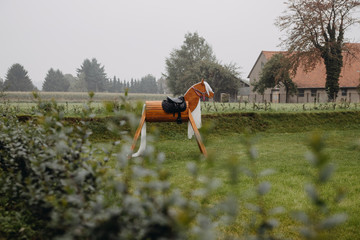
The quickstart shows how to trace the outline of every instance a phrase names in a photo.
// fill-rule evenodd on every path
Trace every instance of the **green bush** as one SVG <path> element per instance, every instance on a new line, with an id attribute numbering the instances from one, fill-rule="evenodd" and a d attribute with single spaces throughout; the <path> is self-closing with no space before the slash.
<path id="1" fill-rule="evenodd" d="M 162 166 L 164 154 L 155 155 L 154 151 L 149 150 L 144 158 L 129 159 L 130 149 L 129 139 L 118 126 L 125 124 L 123 119 L 133 123 L 135 117 L 126 111 L 118 112 L 121 120 L 117 125 L 113 123 L 107 127 L 120 136 L 120 141 L 113 142 L 112 149 L 98 150 L 89 140 L 91 133 L 89 122 L 80 120 L 75 127 L 64 122 L 64 113 L 57 108 L 38 113 L 36 117 L 24 122 L 20 122 L 10 107 L 0 117 L 0 238 L 11 239 L 183 239 L 196 238 L 214 229 L 209 227 L 211 220 L 200 212 L 205 207 L 200 207 L 198 201 L 185 198 L 176 189 L 172 189 L 168 180 L 169 172 Z M 84 118 L 92 117 L 90 105 L 83 113 Z M 109 166 L 109 158 L 116 162 L 115 166 Z"/>
<path id="2" fill-rule="evenodd" d="M 7 113 L 0 121 L 0 164 L 1 168 L 0 193 L 6 203 L 2 211 L 16 213 L 20 213 L 26 227 L 23 224 L 21 229 L 14 229 L 10 236 L 35 232 L 43 237 L 51 237 L 63 232 L 63 225 L 66 221 L 54 226 L 50 225 L 55 216 L 65 214 L 67 210 L 80 207 L 81 204 L 92 196 L 99 186 L 96 181 L 97 165 L 92 159 L 92 152 L 88 138 L 91 133 L 84 128 L 79 127 L 76 129 L 63 125 L 61 115 L 43 115 L 36 122 L 32 120 L 25 124 L 20 124 L 14 115 Z"/>

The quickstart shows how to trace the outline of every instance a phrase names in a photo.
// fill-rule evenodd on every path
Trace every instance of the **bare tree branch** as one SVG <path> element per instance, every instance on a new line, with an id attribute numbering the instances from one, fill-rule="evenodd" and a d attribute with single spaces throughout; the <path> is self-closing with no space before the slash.
<path id="1" fill-rule="evenodd" d="M 281 31 L 285 31 L 287 37 L 281 40 L 281 45 L 286 47 L 291 54 L 291 61 L 295 72 L 300 63 L 303 65 L 306 70 L 312 70 L 315 65 L 314 63 L 318 62 L 322 59 L 325 65 L 327 77 L 325 87 L 328 92 L 329 99 L 333 99 L 336 95 L 339 89 L 338 81 L 343 63 L 343 58 L 342 53 L 346 39 L 344 39 L 345 31 L 351 26 L 360 22 L 353 15 L 354 10 L 360 6 L 360 0 L 288 0 L 285 4 L 287 5 L 287 9 L 282 16 L 278 17 L 275 23 Z"/>

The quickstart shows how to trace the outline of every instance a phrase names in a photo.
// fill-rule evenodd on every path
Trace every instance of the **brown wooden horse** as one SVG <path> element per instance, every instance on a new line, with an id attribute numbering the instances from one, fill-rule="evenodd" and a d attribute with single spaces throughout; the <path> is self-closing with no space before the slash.
<path id="1" fill-rule="evenodd" d="M 204 97 L 213 98 L 214 93 L 209 84 L 203 80 L 202 81 L 190 87 L 185 94 L 184 97 L 187 104 L 187 107 L 185 111 L 181 113 L 181 120 L 184 122 L 188 122 L 188 138 L 191 139 L 194 133 L 201 152 L 207 157 L 207 153 L 205 147 L 202 142 L 200 134 L 198 130 L 201 126 L 201 110 L 200 99 L 206 100 Z M 135 134 L 132 146 L 132 152 L 135 148 L 138 137 L 141 135 L 140 146 L 138 152 L 131 155 L 136 158 L 144 153 L 146 146 L 146 122 L 175 122 L 177 118 L 177 115 L 165 112 L 162 108 L 162 101 L 146 101 L 143 108 L 143 111 L 139 126 Z"/>

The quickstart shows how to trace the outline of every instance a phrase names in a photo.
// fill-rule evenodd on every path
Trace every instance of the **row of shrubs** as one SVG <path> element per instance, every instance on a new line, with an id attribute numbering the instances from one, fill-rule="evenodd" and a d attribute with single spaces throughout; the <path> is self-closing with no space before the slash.
<path id="1" fill-rule="evenodd" d="M 210 205 L 207 200 L 220 187 L 217 179 L 207 175 L 201 175 L 197 163 L 188 163 L 189 174 L 194 178 L 194 187 L 189 196 L 184 196 L 179 190 L 172 187 L 169 181 L 169 171 L 163 165 L 165 159 L 164 154 L 157 154 L 151 146 L 142 158 L 130 159 L 130 137 L 120 127 L 128 122 L 131 128 L 135 118 L 125 100 L 120 108 L 116 113 L 121 121 L 107 125 L 108 130 L 120 136 L 118 141 L 113 142 L 112 148 L 105 150 L 96 149 L 90 139 L 92 132 L 89 127 L 89 121 L 81 120 L 75 126 L 65 121 L 63 113 L 54 102 L 50 110 L 39 111 L 36 118 L 20 123 L 15 113 L 5 106 L 1 109 L 0 124 L 0 239 L 216 239 L 220 238 L 237 239 L 280 239 L 273 233 L 278 224 L 276 214 L 282 209 L 267 209 L 265 197 L 270 190 L 271 184 L 261 179 L 265 176 L 271 174 L 272 170 L 241 169 L 237 160 L 228 162 L 230 174 L 230 184 L 238 184 L 238 174 L 246 173 L 253 181 L 256 198 L 251 206 L 255 220 L 244 224 L 250 230 L 236 236 L 228 236 L 220 230 L 222 226 L 235 224 L 238 201 L 231 195 Z M 321 190 L 334 172 L 324 152 L 323 138 L 315 134 L 310 144 L 311 153 L 309 158 L 317 175 L 313 183 L 306 187 L 308 194 L 320 216 L 313 217 L 305 211 L 298 212 L 294 217 L 302 226 L 299 230 L 304 239 L 316 239 L 328 235 L 328 230 L 346 221 L 346 214 L 331 215 L 326 198 L 321 195 Z M 254 163 L 258 160 L 251 136 L 245 136 L 242 141 L 247 151 L 249 161 Z M 91 107 L 84 107 L 81 119 L 92 117 Z M 335 197 L 340 200 L 340 195 Z"/>

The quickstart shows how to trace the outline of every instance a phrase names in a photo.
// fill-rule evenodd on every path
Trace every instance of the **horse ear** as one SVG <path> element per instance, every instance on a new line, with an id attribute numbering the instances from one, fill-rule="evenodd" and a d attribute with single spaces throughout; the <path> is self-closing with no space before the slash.
<path id="1" fill-rule="evenodd" d="M 202 78 L 201 83 L 204 84 L 204 79 L 203 80 Z"/>

